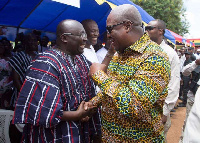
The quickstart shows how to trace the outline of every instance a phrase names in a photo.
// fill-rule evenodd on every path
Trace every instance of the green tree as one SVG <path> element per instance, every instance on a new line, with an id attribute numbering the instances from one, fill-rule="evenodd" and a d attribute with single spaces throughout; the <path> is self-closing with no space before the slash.
<path id="1" fill-rule="evenodd" d="M 140 6 L 148 13 L 156 19 L 160 19 L 166 22 L 167 28 L 177 33 L 178 34 L 183 36 L 184 34 L 188 33 L 189 24 L 185 16 L 185 9 L 183 6 L 183 1 L 181 0 L 132 0 L 132 2 Z"/>

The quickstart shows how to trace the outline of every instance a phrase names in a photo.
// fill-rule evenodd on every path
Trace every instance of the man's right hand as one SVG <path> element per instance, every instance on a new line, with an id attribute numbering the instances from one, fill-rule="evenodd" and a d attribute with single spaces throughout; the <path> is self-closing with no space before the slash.
<path id="1" fill-rule="evenodd" d="M 88 102 L 82 101 L 81 104 L 80 103 L 78 110 L 77 108 L 78 115 L 80 120 L 86 117 L 86 116 L 90 117 L 97 111 L 97 107 L 89 104 Z"/>
<path id="2" fill-rule="evenodd" d="M 198 65 L 200 65 L 200 59 L 198 59 L 194 62 Z"/>

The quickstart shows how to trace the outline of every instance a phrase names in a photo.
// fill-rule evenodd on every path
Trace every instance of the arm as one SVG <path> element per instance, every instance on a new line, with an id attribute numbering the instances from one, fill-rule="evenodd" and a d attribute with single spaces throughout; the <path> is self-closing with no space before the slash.
<path id="1" fill-rule="evenodd" d="M 110 48 L 109 48 L 107 53 L 105 57 L 102 62 L 102 64 L 106 65 L 105 66 L 102 70 L 106 72 L 109 64 L 113 57 L 116 52 L 114 47 L 111 42 Z"/>
<path id="2" fill-rule="evenodd" d="M 12 75 L 14 86 L 18 89 L 16 90 L 20 91 L 22 85 L 19 74 L 12 68 Z"/>
<path id="3" fill-rule="evenodd" d="M 180 67 L 180 62 L 177 54 L 173 56 L 171 64 L 171 73 L 170 80 L 168 86 L 168 94 L 165 100 L 163 108 L 163 114 L 167 117 L 170 112 L 174 107 L 178 98 L 180 86 L 180 70 L 179 65 Z"/>
<path id="4" fill-rule="evenodd" d="M 134 73 L 130 78 L 132 79 L 128 82 L 122 82 L 115 80 L 108 76 L 105 72 L 101 70 L 101 65 L 92 65 L 90 69 L 90 74 L 95 82 L 98 84 L 104 94 L 113 98 L 116 104 L 116 105 L 120 111 L 122 113 L 129 116 L 133 116 L 139 118 L 145 118 L 146 121 L 150 121 L 149 114 L 149 112 L 152 108 L 156 102 L 161 106 L 167 94 L 167 85 L 169 77 L 169 63 L 165 61 L 163 57 L 157 58 L 159 59 L 155 61 L 151 61 L 155 58 L 153 57 L 149 57 L 138 69 L 136 73 Z M 155 63 L 154 68 L 154 70 L 152 70 L 152 63 Z M 163 65 L 165 66 L 161 66 L 161 64 Z M 161 104 L 159 104 L 160 102 L 161 100 Z"/>
<path id="5" fill-rule="evenodd" d="M 96 107 L 92 106 L 88 107 L 86 104 L 84 107 L 85 102 L 83 100 L 79 106 L 79 108 L 75 111 L 63 111 L 63 116 L 61 118 L 62 121 L 77 121 L 82 119 L 86 117 L 86 116 L 90 116 L 95 112 L 96 108 Z"/>
<path id="6" fill-rule="evenodd" d="M 184 76 L 189 76 L 194 69 L 199 65 L 200 65 L 200 59 L 196 59 L 198 60 L 192 62 L 192 63 L 189 64 L 184 67 L 183 68 L 182 72 Z"/>

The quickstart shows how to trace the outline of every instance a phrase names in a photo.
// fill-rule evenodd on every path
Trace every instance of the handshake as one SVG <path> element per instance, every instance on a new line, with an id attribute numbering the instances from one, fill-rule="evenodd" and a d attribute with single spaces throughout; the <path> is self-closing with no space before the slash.
<path id="1" fill-rule="evenodd" d="M 88 121 L 91 116 L 96 112 L 97 112 L 97 108 L 99 107 L 92 105 L 94 104 L 90 101 L 87 102 L 83 101 L 82 101 L 77 110 L 77 115 L 78 113 L 79 119 L 83 122 L 84 122 Z"/>

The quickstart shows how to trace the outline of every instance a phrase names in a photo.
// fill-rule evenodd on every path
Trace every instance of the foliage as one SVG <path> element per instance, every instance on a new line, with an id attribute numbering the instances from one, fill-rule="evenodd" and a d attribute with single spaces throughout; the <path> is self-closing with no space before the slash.
<path id="1" fill-rule="evenodd" d="M 178 34 L 183 36 L 184 34 L 188 33 L 189 24 L 186 20 L 185 14 L 185 10 L 183 6 L 183 1 L 181 0 L 132 0 L 132 2 L 140 6 L 148 13 L 156 19 L 160 19 L 166 22 L 167 28 L 177 33 Z"/>

